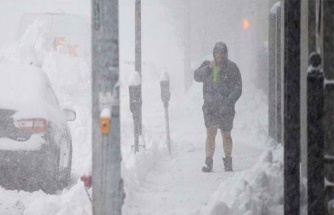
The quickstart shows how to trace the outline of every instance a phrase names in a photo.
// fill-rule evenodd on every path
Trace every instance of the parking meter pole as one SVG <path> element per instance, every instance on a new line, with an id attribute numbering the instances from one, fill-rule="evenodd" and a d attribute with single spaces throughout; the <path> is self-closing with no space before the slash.
<path id="1" fill-rule="evenodd" d="M 134 126 L 134 151 L 135 153 L 139 152 L 139 125 L 140 127 L 139 111 L 135 111 L 137 112 L 133 114 Z"/>
<path id="2" fill-rule="evenodd" d="M 308 159 L 307 165 L 308 203 L 308 215 L 324 214 L 324 190 L 325 186 L 324 181 L 324 128 L 323 124 L 324 108 L 324 75 L 320 69 L 321 61 L 320 55 L 316 53 L 312 53 L 309 60 L 310 64 L 308 71 L 307 82 L 307 125 L 308 139 L 307 143 Z"/>
<path id="3" fill-rule="evenodd" d="M 140 79 L 142 76 L 142 50 L 141 27 L 141 0 L 135 0 L 135 70 L 139 73 Z M 142 134 L 142 107 L 140 106 L 138 110 L 139 111 L 138 116 L 138 120 L 139 122 L 138 127 L 138 132 L 140 137 Z M 140 100 L 142 100 L 142 91 L 141 89 L 142 85 L 140 85 Z"/>
<path id="4" fill-rule="evenodd" d="M 276 62 L 275 58 L 276 30 L 276 13 L 273 12 L 276 10 L 276 6 L 273 6 L 269 15 L 269 48 L 269 58 L 268 83 L 268 115 L 268 127 L 269 137 L 274 138 L 276 133 L 275 130 L 276 130 L 275 126 L 276 122 L 275 113 L 275 77 L 276 76 L 275 71 L 275 62 Z"/>
<path id="5" fill-rule="evenodd" d="M 168 107 L 171 94 L 170 91 L 170 80 L 169 76 L 167 72 L 166 72 L 162 74 L 160 79 L 161 95 L 161 99 L 163 103 L 165 111 L 166 130 L 167 142 L 167 146 L 170 154 L 171 156 L 171 149 L 170 138 L 169 119 Z"/>
<path id="6" fill-rule="evenodd" d="M 171 151 L 170 138 L 170 133 L 169 122 L 169 118 L 168 103 L 166 108 L 166 105 L 165 108 L 165 114 L 166 130 L 167 145 L 169 152 L 170 156 L 171 155 Z"/>
<path id="7" fill-rule="evenodd" d="M 121 177 L 120 130 L 119 105 L 119 92 L 116 84 L 119 76 L 119 55 L 118 24 L 118 0 L 92 0 L 92 130 L 93 164 L 92 171 L 93 175 L 92 179 L 93 189 L 93 215 L 105 215 L 110 214 L 117 215 L 121 215 L 122 209 L 123 194 L 122 189 L 123 183 Z"/>

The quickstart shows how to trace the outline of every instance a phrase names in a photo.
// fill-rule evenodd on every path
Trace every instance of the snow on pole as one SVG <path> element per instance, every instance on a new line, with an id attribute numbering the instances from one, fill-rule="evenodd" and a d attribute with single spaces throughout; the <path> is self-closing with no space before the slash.
<path id="1" fill-rule="evenodd" d="M 167 72 L 163 72 L 160 77 L 160 81 L 169 81 L 170 79 L 169 74 Z"/>
<path id="2" fill-rule="evenodd" d="M 129 79 L 129 86 L 136 86 L 141 85 L 141 79 L 139 73 L 136 71 L 132 72 L 132 73 Z"/>

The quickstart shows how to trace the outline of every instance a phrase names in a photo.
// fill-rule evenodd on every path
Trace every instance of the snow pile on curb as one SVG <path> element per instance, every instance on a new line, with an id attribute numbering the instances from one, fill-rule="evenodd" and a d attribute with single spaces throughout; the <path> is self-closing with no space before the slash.
<path id="1" fill-rule="evenodd" d="M 55 214 L 60 215 L 90 215 L 91 206 L 89 200 L 86 196 L 83 183 L 78 180 L 78 183 L 69 190 L 65 189 L 58 195 L 50 195 L 46 194 L 42 191 L 37 191 L 32 193 L 12 190 L 6 190 L 0 187 L 0 198 L 1 204 L 0 213 L 3 214 L 42 215 L 48 214 L 53 215 Z"/>
<path id="2" fill-rule="evenodd" d="M 161 142 L 157 142 L 156 140 L 151 140 L 147 147 L 146 151 L 142 150 L 136 154 L 132 153 L 126 160 L 123 164 L 123 168 L 122 173 L 124 178 L 125 184 L 126 197 L 125 201 L 132 201 L 134 194 L 142 189 L 143 182 L 147 179 L 148 174 L 153 170 L 154 170 L 156 166 L 166 158 L 168 153 L 166 149 Z"/>
<path id="3" fill-rule="evenodd" d="M 253 214 L 260 215 L 266 215 L 275 213 L 277 207 L 283 204 L 283 182 L 284 184 L 283 175 L 284 171 L 283 164 L 283 148 L 279 146 L 275 149 L 269 149 L 262 153 L 257 164 L 252 169 L 237 173 L 230 179 L 222 183 L 213 195 L 208 204 L 199 214 L 212 215 L 249 215 Z"/>
<path id="4" fill-rule="evenodd" d="M 164 120 L 163 107 L 160 97 L 159 77 L 156 70 L 145 65 L 143 67 L 146 73 L 143 77 L 145 83 L 143 86 L 143 115 L 146 115 L 143 119 L 143 137 L 140 135 L 139 144 L 140 146 L 139 153 L 134 154 L 133 120 L 129 105 L 129 92 L 128 87 L 131 86 L 136 85 L 141 82 L 139 75 L 134 69 L 133 66 L 123 63 L 121 66 L 120 87 L 121 99 L 121 137 L 123 162 L 122 163 L 122 173 L 124 181 L 126 196 L 125 203 L 133 200 L 135 193 L 140 191 L 144 182 L 147 178 L 147 175 L 161 162 L 169 157 L 167 148 L 166 147 L 165 138 L 161 138 L 160 135 L 165 135 L 156 124 L 160 124 Z M 145 144 L 145 149 L 141 146 Z M 164 128 L 163 124 L 160 128 Z"/>
<path id="5" fill-rule="evenodd" d="M 84 186 L 82 182 L 78 181 L 78 183 L 69 190 L 64 189 L 60 195 L 54 195 L 50 196 L 41 191 L 34 192 L 30 198 L 30 202 L 26 203 L 26 208 L 24 211 L 24 215 L 43 215 L 48 214 L 67 215 L 71 214 L 76 215 L 87 215 L 91 214 L 90 209 L 91 211 L 91 206 L 84 189 Z"/>

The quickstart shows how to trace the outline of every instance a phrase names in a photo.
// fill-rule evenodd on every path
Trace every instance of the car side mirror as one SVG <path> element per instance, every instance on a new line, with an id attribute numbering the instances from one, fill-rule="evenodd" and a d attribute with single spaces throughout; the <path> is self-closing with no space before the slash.
<path id="1" fill-rule="evenodd" d="M 65 117 L 66 120 L 69 121 L 74 121 L 76 118 L 76 112 L 72 110 L 68 109 L 63 109 L 63 113 Z"/>

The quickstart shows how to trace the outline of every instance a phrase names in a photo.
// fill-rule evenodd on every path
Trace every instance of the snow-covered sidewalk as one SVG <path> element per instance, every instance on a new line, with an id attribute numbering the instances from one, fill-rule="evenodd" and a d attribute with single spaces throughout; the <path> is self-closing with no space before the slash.
<path id="1" fill-rule="evenodd" d="M 147 177 L 136 197 L 135 201 L 127 203 L 124 209 L 124 214 L 157 214 L 161 215 L 178 214 L 191 214 L 197 211 L 201 207 L 206 205 L 211 196 L 221 183 L 229 178 L 233 177 L 236 172 L 245 169 L 251 168 L 254 164 L 261 151 L 251 147 L 246 147 L 247 155 L 245 155 L 244 149 L 236 146 L 234 150 L 234 164 L 235 172 L 231 173 L 224 173 L 221 156 L 223 150 L 218 150 L 214 158 L 214 172 L 207 174 L 201 172 L 201 168 L 203 164 L 203 147 L 195 147 L 187 151 L 182 151 L 175 157 L 170 160 L 166 160 L 152 170 L 146 177 Z"/>
<path id="2" fill-rule="evenodd" d="M 225 172 L 222 159 L 223 155 L 222 139 L 220 133 L 217 134 L 216 143 L 216 151 L 214 157 L 214 171 L 210 173 L 204 173 L 200 170 L 204 164 L 205 156 L 204 144 L 206 132 L 202 112 L 202 85 L 195 82 L 187 95 L 181 96 L 172 91 L 172 98 L 170 102 L 170 115 L 172 147 L 172 158 L 168 154 L 165 142 L 165 126 L 162 103 L 160 99 L 159 76 L 150 75 L 146 69 L 146 76 L 143 81 L 143 120 L 145 128 L 145 137 L 148 144 L 148 151 L 129 155 L 129 147 L 123 148 L 125 168 L 124 167 L 125 186 L 129 194 L 123 209 L 124 214 L 139 215 L 157 214 L 161 215 L 178 214 L 196 214 L 200 213 L 201 208 L 205 206 L 214 192 L 218 189 L 219 185 L 225 181 L 232 178 L 238 172 L 253 168 L 262 152 L 267 148 L 266 129 L 267 112 L 265 102 L 264 95 L 246 84 L 243 94 L 236 107 L 237 114 L 232 135 L 234 141 L 233 156 L 233 162 L 234 172 Z M 122 121 L 130 123 L 127 126 L 123 124 L 123 144 L 133 144 L 131 133 L 125 128 L 131 128 L 131 115 L 123 105 L 122 114 Z M 123 86 L 123 98 L 127 101 L 126 86 Z"/>

